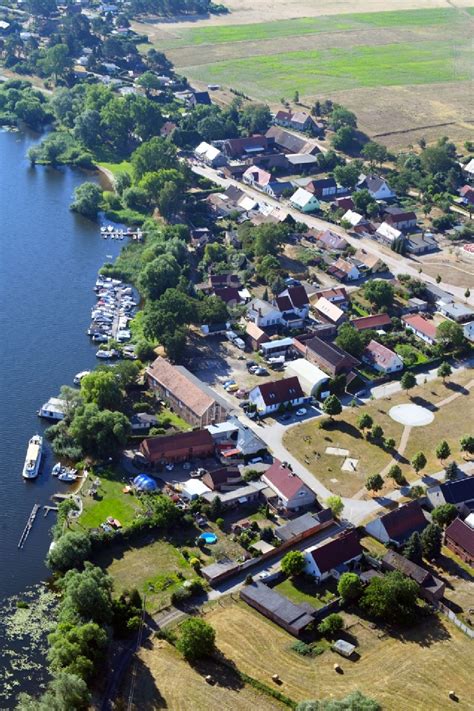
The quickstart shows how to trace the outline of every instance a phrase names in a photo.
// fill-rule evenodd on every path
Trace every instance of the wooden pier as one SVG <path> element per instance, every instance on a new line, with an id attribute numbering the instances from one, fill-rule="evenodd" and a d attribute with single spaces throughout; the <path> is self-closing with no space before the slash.
<path id="1" fill-rule="evenodd" d="M 21 549 L 23 548 L 26 541 L 34 523 L 37 514 L 40 507 L 37 503 L 33 507 L 24 529 L 21 535 L 20 539 L 18 543 L 18 548 Z"/>
<path id="2" fill-rule="evenodd" d="M 43 507 L 44 511 L 44 517 L 46 517 L 50 511 L 56 512 L 58 511 L 58 507 L 56 506 L 52 506 L 46 505 Z"/>

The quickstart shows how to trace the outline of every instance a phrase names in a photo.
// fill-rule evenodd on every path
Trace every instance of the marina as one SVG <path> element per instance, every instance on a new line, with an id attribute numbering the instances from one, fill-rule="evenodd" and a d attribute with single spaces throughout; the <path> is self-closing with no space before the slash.
<path id="1" fill-rule="evenodd" d="M 97 302 L 91 310 L 92 321 L 87 332 L 93 343 L 108 344 L 111 339 L 119 343 L 125 343 L 131 339 L 129 324 L 137 312 L 138 301 L 131 286 L 122 282 L 121 280 L 98 275 L 94 289 L 97 295 Z M 120 354 L 115 348 L 99 348 L 95 357 L 106 359 L 118 358 Z"/>
<path id="2" fill-rule="evenodd" d="M 139 227 L 135 230 L 131 228 L 119 228 L 115 226 L 111 225 L 102 226 L 100 230 L 101 237 L 104 239 L 109 239 L 122 240 L 126 238 L 129 238 L 135 241 L 140 241 L 143 239 L 144 233 Z"/>

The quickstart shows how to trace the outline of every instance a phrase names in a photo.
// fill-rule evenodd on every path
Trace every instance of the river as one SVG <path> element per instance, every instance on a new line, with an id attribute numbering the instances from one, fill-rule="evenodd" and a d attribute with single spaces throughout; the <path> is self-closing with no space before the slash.
<path id="1" fill-rule="evenodd" d="M 30 167 L 26 157 L 27 149 L 38 139 L 25 134 L 0 131 L 0 493 L 0 599 L 19 594 L 27 587 L 47 578 L 48 572 L 43 563 L 50 541 L 49 530 L 55 519 L 52 512 L 44 519 L 42 506 L 51 502 L 52 494 L 67 487 L 53 478 L 50 473 L 53 462 L 51 452 L 46 452 L 39 477 L 35 481 L 25 482 L 21 475 L 28 440 L 36 431 L 43 432 L 47 425 L 34 414 L 50 396 L 57 395 L 62 384 L 71 384 L 76 372 L 96 365 L 95 350 L 86 334 L 94 298 L 93 288 L 97 272 L 109 255 L 116 256 L 124 243 L 100 239 L 98 225 L 69 211 L 73 189 L 85 179 L 84 173 L 66 168 Z M 17 544 L 30 512 L 35 502 L 42 505 L 23 550 L 18 550 Z"/>

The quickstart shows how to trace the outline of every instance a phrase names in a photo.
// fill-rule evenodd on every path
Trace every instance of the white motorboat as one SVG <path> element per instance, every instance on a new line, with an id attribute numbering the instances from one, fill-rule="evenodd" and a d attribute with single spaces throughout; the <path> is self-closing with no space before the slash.
<path id="1" fill-rule="evenodd" d="M 73 382 L 75 385 L 79 385 L 84 377 L 89 374 L 90 374 L 91 370 L 85 370 L 78 373 L 74 376 Z"/>
<path id="2" fill-rule="evenodd" d="M 60 463 L 56 463 L 53 467 L 51 472 L 52 476 L 57 476 L 60 474 L 61 474 L 63 468 Z"/>
<path id="3" fill-rule="evenodd" d="M 102 359 L 110 359 L 116 357 L 116 351 L 114 350 L 98 350 L 96 353 L 96 357 Z"/>
<path id="4" fill-rule="evenodd" d="M 59 480 L 67 483 L 71 483 L 77 480 L 77 475 L 74 470 L 65 469 L 65 470 L 61 472 L 58 476 Z"/>
<path id="5" fill-rule="evenodd" d="M 40 435 L 36 434 L 29 440 L 28 447 L 22 474 L 25 479 L 33 479 L 38 476 L 42 455 L 43 439 Z"/>

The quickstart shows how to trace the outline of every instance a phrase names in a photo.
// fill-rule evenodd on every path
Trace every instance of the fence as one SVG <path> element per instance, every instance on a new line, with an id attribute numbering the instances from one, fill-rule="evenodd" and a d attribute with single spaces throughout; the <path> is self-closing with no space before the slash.
<path id="1" fill-rule="evenodd" d="M 439 610 L 444 614 L 460 629 L 468 636 L 472 639 L 474 639 L 474 630 L 469 627 L 458 618 L 454 612 L 447 607 L 443 603 L 439 603 Z"/>

